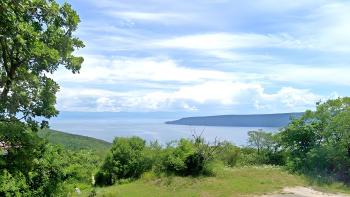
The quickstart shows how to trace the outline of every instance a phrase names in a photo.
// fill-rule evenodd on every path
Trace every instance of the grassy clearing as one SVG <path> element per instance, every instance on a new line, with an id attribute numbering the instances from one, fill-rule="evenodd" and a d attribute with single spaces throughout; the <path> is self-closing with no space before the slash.
<path id="1" fill-rule="evenodd" d="M 179 196 L 236 196 L 259 195 L 281 190 L 285 187 L 302 186 L 306 185 L 305 179 L 298 176 L 288 174 L 288 173 L 277 167 L 265 166 L 260 167 L 254 167 L 232 168 L 217 167 L 216 176 L 210 177 L 186 177 L 170 176 L 158 177 L 151 173 L 144 174 L 142 178 L 136 181 L 108 187 L 96 188 L 97 196 L 106 196 L 104 197 L 117 196 L 137 197 L 141 196 L 145 197 L 150 196 L 166 197 Z"/>

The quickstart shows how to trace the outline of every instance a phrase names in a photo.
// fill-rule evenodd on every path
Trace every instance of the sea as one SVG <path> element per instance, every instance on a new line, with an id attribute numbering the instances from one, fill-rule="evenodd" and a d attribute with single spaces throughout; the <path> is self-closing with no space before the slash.
<path id="1" fill-rule="evenodd" d="M 105 114 L 95 115 L 67 114 L 67 113 L 59 118 L 55 118 L 50 121 L 50 128 L 56 130 L 68 133 L 92 137 L 110 142 L 112 142 L 115 137 L 121 137 L 138 136 L 148 141 L 157 141 L 163 144 L 183 138 L 192 138 L 195 136 L 201 135 L 207 142 L 222 141 L 228 141 L 236 145 L 241 146 L 247 145 L 248 135 L 249 131 L 262 129 L 262 130 L 270 132 L 278 132 L 280 128 L 272 127 L 229 127 L 207 126 L 193 126 L 183 125 L 165 124 L 166 121 L 174 120 L 179 117 L 166 116 L 165 118 L 161 118 L 158 116 L 136 116 L 119 114 L 116 116 Z"/>

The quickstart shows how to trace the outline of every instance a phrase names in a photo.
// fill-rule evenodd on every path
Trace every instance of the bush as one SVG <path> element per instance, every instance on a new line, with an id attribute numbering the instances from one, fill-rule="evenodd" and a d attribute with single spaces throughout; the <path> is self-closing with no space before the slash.
<path id="1" fill-rule="evenodd" d="M 0 195 L 4 194 L 12 196 L 16 196 L 19 191 L 22 196 L 44 196 L 48 194 L 53 195 L 59 195 L 62 191 L 62 184 L 65 179 L 64 166 L 65 166 L 64 162 L 61 158 L 61 150 L 48 144 L 36 135 L 36 133 L 29 129 L 25 124 L 18 121 L 10 121 L 8 122 L 0 122 L 0 141 L 6 145 L 6 153 L 0 156 L 0 168 L 3 169 L 0 173 L 0 188 L 2 188 Z"/>
<path id="2" fill-rule="evenodd" d="M 251 159 L 255 159 L 255 161 L 251 160 L 255 164 L 281 165 L 285 165 L 285 158 L 284 153 L 281 149 L 280 146 L 280 137 L 278 134 L 274 134 L 270 132 L 266 132 L 260 129 L 257 131 L 249 131 L 248 134 L 249 138 L 248 139 L 248 147 L 250 147 L 254 149 L 254 151 L 249 154 L 254 154 L 248 157 Z"/>
<path id="3" fill-rule="evenodd" d="M 244 147 L 242 148 L 240 148 L 240 154 L 237 161 L 237 165 L 244 166 L 255 165 L 259 165 L 263 164 L 262 158 L 261 157 L 254 148 Z"/>
<path id="4" fill-rule="evenodd" d="M 223 162 L 225 166 L 233 167 L 236 165 L 238 160 L 240 156 L 240 148 L 235 146 L 232 144 L 228 142 L 224 142 L 222 146 L 222 150 L 221 154 L 217 155 L 217 158 Z"/>
<path id="5" fill-rule="evenodd" d="M 117 182 L 118 180 L 131 178 L 131 179 L 140 177 L 142 173 L 148 170 L 152 167 L 152 160 L 147 156 L 146 151 L 146 142 L 138 137 L 125 138 L 121 137 L 118 137 L 114 139 L 112 147 L 103 164 L 100 169 L 96 175 L 96 184 L 101 185 L 111 185 Z"/>
<path id="6" fill-rule="evenodd" d="M 285 165 L 286 159 L 285 152 L 283 150 L 280 150 L 276 151 L 269 151 L 264 153 L 264 155 L 263 164 L 274 165 L 278 165 L 282 166 Z"/>
<path id="7" fill-rule="evenodd" d="M 204 139 L 200 137 L 196 137 L 192 140 L 184 139 L 170 143 L 164 148 L 161 147 L 158 142 L 152 142 L 147 145 L 145 141 L 138 137 L 132 137 L 130 138 L 116 138 L 113 143 L 112 147 L 103 164 L 95 176 L 96 184 L 101 185 L 111 185 L 124 179 L 135 179 L 140 177 L 145 172 L 152 169 L 154 166 L 154 170 L 157 174 L 164 173 L 170 175 L 172 174 L 184 176 L 189 176 L 206 175 L 211 174 L 211 163 L 222 148 L 221 143 L 215 143 L 212 145 L 205 143 Z"/>
<path id="8" fill-rule="evenodd" d="M 32 196 L 43 196 L 46 194 L 54 194 L 58 195 L 59 193 L 63 193 L 63 183 L 66 179 L 64 168 L 66 165 L 65 161 L 61 159 L 61 156 L 64 152 L 60 149 L 51 145 L 47 145 L 44 151 L 42 156 L 34 160 L 34 164 L 33 169 L 29 174 L 29 183 L 32 189 L 33 189 Z"/>
<path id="9" fill-rule="evenodd" d="M 158 165 L 159 171 L 163 172 L 167 174 L 174 174 L 183 176 L 187 176 L 189 175 L 194 176 L 210 174 L 212 173 L 210 169 L 210 162 L 214 161 L 214 157 L 221 149 L 221 145 L 219 144 L 210 145 L 205 143 L 204 139 L 198 136 L 192 140 L 182 139 L 177 142 L 173 144 L 169 144 L 163 152 L 161 162 L 159 167 Z"/>
<path id="10" fill-rule="evenodd" d="M 75 151 L 65 150 L 64 153 L 64 158 L 60 157 L 65 160 L 66 160 L 65 175 L 68 180 L 67 181 L 67 182 L 72 183 L 77 183 L 75 182 L 84 183 L 90 186 L 91 182 L 92 176 L 96 171 L 102 162 L 98 161 L 100 160 L 100 156 L 91 151 L 85 150 Z"/>
<path id="11" fill-rule="evenodd" d="M 161 162 L 160 171 L 170 174 L 178 174 L 185 175 L 187 170 L 186 162 L 189 157 L 195 153 L 195 148 L 192 142 L 188 140 L 184 139 L 181 139 L 181 140 L 173 144 L 169 144 L 165 149 L 163 152 Z"/>
<path id="12" fill-rule="evenodd" d="M 21 172 L 20 174 L 20 172 L 14 175 L 10 174 L 7 170 L 2 170 L 4 171 L 0 172 L 0 196 L 6 196 L 4 197 L 11 196 L 30 196 L 30 193 L 28 193 L 29 187 L 27 183 L 25 178 Z"/>

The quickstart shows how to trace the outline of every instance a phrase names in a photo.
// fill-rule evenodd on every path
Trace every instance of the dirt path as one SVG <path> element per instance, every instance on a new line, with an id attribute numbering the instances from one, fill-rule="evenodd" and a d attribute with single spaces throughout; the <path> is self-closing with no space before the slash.
<path id="1" fill-rule="evenodd" d="M 350 197 L 350 195 L 340 194 L 325 193 L 313 190 L 313 189 L 305 187 L 295 187 L 291 188 L 284 188 L 282 192 L 277 194 L 265 195 L 261 196 L 264 197 Z"/>

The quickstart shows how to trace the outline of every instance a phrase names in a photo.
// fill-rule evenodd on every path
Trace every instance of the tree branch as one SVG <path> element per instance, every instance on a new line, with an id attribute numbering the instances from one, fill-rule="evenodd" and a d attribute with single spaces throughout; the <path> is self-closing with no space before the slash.
<path id="1" fill-rule="evenodd" d="M 7 78 L 2 91 L 0 97 L 2 103 L 5 103 L 7 99 L 7 96 L 10 90 L 10 87 L 14 78 L 16 70 L 19 66 L 22 63 L 20 62 L 15 63 L 11 58 L 9 62 L 9 56 L 14 55 L 9 53 L 7 49 L 6 41 L 3 39 L 1 39 L 2 53 L 5 71 L 6 71 Z M 10 65 L 7 64 L 11 63 L 10 64 Z"/>
<path id="2" fill-rule="evenodd" d="M 8 65 L 7 53 L 6 48 L 6 44 L 2 38 L 0 41 L 1 41 L 0 44 L 1 44 L 2 54 L 3 63 L 5 70 L 8 75 L 9 71 L 9 70 L 7 66 L 8 66 L 7 63 Z"/>

